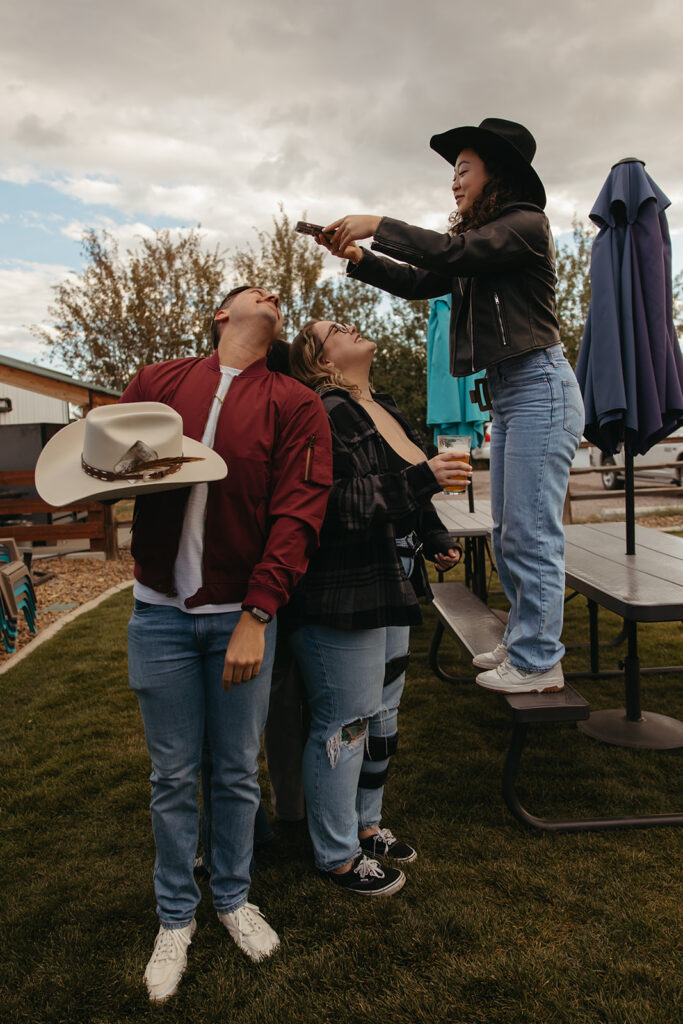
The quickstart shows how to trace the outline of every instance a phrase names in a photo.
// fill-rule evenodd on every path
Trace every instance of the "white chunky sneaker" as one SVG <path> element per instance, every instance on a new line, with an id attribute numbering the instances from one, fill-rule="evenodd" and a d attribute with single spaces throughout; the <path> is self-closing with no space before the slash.
<path id="1" fill-rule="evenodd" d="M 482 653 L 477 655 L 472 659 L 474 666 L 483 669 L 490 669 L 494 668 L 503 662 L 507 656 L 507 649 L 504 643 L 500 643 L 491 651 Z"/>
<path id="2" fill-rule="evenodd" d="M 224 925 L 239 948 L 253 961 L 257 963 L 269 956 L 280 946 L 280 940 L 277 934 L 266 921 L 264 916 L 256 905 L 246 903 L 233 912 L 217 912 L 218 919 Z"/>
<path id="3" fill-rule="evenodd" d="M 540 693 L 561 691 L 564 687 L 564 679 L 561 662 L 544 672 L 528 672 L 518 668 L 511 663 L 511 659 L 507 658 L 495 668 L 477 675 L 476 682 L 481 686 L 491 691 L 510 694 L 519 693 Z"/>
<path id="4" fill-rule="evenodd" d="M 175 993 L 187 963 L 187 949 L 196 930 L 196 922 L 194 918 L 189 925 L 178 929 L 171 929 L 161 926 L 155 940 L 153 954 L 146 967 L 144 978 L 151 1001 L 163 1001 Z"/>

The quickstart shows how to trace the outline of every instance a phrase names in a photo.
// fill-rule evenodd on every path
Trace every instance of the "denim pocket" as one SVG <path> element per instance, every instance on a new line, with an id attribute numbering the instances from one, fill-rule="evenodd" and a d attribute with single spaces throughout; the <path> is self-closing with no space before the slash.
<path id="1" fill-rule="evenodd" d="M 500 378 L 507 385 L 514 387 L 522 387 L 548 381 L 548 361 L 543 352 L 530 352 L 501 362 L 497 367 Z"/>
<path id="2" fill-rule="evenodd" d="M 155 607 L 153 604 L 134 598 L 134 611 L 137 612 L 144 611 L 149 609 Z"/>
<path id="3" fill-rule="evenodd" d="M 584 409 L 579 384 L 573 381 L 563 381 L 563 423 L 564 429 L 580 442 L 584 426 Z"/>

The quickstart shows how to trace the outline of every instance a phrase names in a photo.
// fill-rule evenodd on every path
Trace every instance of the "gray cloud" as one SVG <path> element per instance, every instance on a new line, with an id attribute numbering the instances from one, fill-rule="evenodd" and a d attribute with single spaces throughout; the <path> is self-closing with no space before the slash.
<path id="1" fill-rule="evenodd" d="M 4 141 L 0 172 L 62 180 L 61 187 L 91 203 L 106 200 L 131 219 L 159 216 L 204 224 L 230 245 L 253 239 L 252 226 L 267 228 L 280 200 L 293 217 L 306 209 L 311 219 L 326 220 L 350 211 L 384 212 L 438 228 L 451 210 L 449 167 L 427 145 L 432 133 L 494 115 L 519 120 L 530 126 L 538 141 L 536 164 L 549 194 L 548 214 L 556 231 L 568 230 L 574 211 L 584 220 L 612 164 L 625 155 L 637 155 L 673 201 L 670 225 L 683 231 L 683 173 L 678 132 L 683 81 L 681 0 L 518 0 L 503 6 L 496 0 L 457 4 L 434 0 L 346 0 L 342 3 L 307 0 L 289 6 L 278 0 L 196 0 L 118 0 L 116 5 L 100 0 L 24 0 L 4 12 L 0 54 L 0 132 Z"/>

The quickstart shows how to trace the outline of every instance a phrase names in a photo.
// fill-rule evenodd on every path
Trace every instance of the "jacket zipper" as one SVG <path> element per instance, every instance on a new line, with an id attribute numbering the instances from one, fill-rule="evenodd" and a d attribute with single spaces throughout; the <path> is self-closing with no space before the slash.
<path id="1" fill-rule="evenodd" d="M 507 347 L 509 344 L 506 336 L 503 319 L 501 303 L 497 292 L 493 291 L 493 296 L 496 308 L 503 346 Z"/>
<path id="2" fill-rule="evenodd" d="M 474 364 L 474 328 L 473 305 L 472 297 L 473 281 L 470 279 L 469 308 L 470 338 L 471 342 L 471 374 L 475 373 Z"/>
<path id="3" fill-rule="evenodd" d="M 317 435 L 314 433 L 309 436 L 307 443 L 307 448 L 305 468 L 304 478 L 304 482 L 308 482 L 310 479 L 310 471 L 312 463 L 315 443 Z"/>

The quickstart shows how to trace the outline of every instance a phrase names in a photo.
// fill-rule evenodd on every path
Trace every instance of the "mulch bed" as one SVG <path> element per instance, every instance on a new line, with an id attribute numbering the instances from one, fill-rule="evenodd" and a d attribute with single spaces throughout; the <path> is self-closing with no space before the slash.
<path id="1" fill-rule="evenodd" d="M 44 559 L 34 559 L 32 567 L 37 603 L 38 616 L 36 636 L 40 636 L 41 631 L 58 619 L 98 596 L 113 586 L 133 578 L 133 561 L 128 551 L 121 551 L 117 560 L 108 561 L 93 557 L 59 557 Z M 34 639 L 29 632 L 23 613 L 19 613 L 16 647 L 18 652 Z M 13 656 L 6 653 L 0 640 L 0 665 Z M 40 585 L 38 573 L 55 574 Z"/>
<path id="2" fill-rule="evenodd" d="M 653 528 L 676 528 L 683 529 L 683 515 L 670 515 L 666 516 L 660 515 L 652 515 L 637 518 L 637 524 Z"/>

